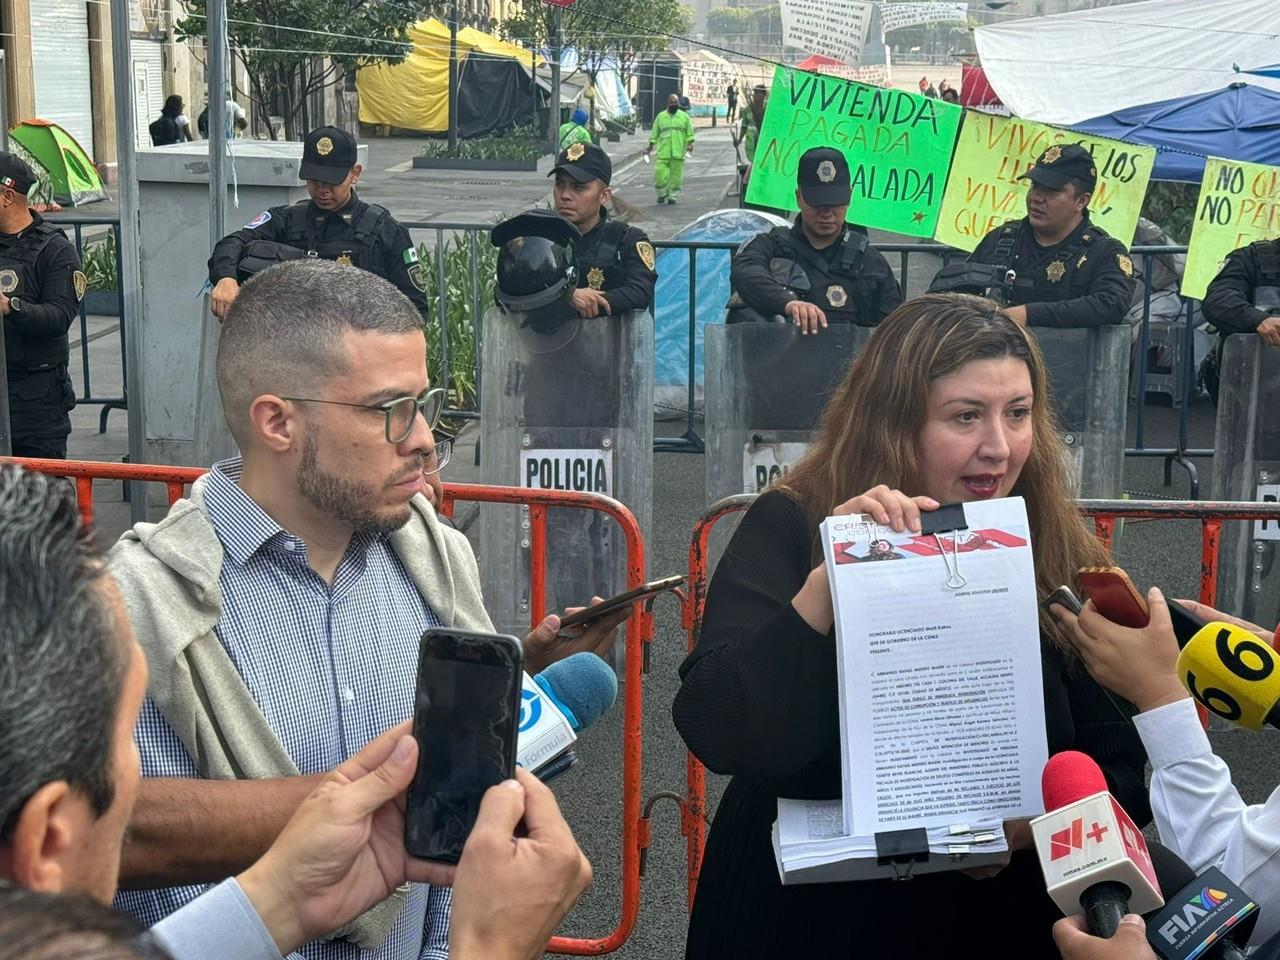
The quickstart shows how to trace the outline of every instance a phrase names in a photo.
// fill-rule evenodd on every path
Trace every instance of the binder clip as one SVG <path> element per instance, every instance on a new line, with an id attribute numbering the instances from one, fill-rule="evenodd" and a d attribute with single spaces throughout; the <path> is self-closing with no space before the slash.
<path id="1" fill-rule="evenodd" d="M 962 503 L 943 505 L 935 511 L 921 514 L 921 528 L 922 534 L 933 537 L 938 546 L 947 567 L 948 576 L 945 585 L 952 590 L 962 589 L 967 583 L 967 579 L 960 574 L 958 560 L 958 531 L 969 529 Z M 940 534 L 951 532 L 952 557 L 948 559 L 945 544 Z"/>
<path id="2" fill-rule="evenodd" d="M 928 842 L 928 834 L 925 828 L 900 830 L 875 833 L 877 860 L 878 866 L 890 866 L 894 874 L 894 879 L 900 881 L 912 879 L 912 868 L 915 863 L 928 862 L 930 853 Z"/>

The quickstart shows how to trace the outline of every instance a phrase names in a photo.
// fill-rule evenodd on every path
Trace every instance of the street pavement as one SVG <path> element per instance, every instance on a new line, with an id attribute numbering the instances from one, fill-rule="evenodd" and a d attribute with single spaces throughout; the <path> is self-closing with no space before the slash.
<path id="1" fill-rule="evenodd" d="M 554 785 L 566 814 L 595 868 L 595 885 L 561 931 L 574 936 L 605 936 L 618 924 L 620 896 L 621 704 L 581 739 L 579 764 Z M 406 219 L 487 222 L 547 199 L 546 177 L 478 174 L 475 179 L 501 179 L 499 184 L 454 185 L 457 176 L 399 168 L 417 151 L 411 140 L 373 141 L 364 193 Z M 664 799 L 653 808 L 653 843 L 641 889 L 641 908 L 634 932 L 618 957 L 660 960 L 682 956 L 686 913 L 685 851 L 677 808 Z M 655 239 L 665 238 L 700 214 L 721 205 L 733 175 L 733 150 L 724 129 L 699 131 L 699 144 L 687 171 L 684 201 L 676 206 L 656 206 L 651 185 L 652 168 L 638 159 L 643 143 L 624 145 L 616 167 L 616 189 L 644 218 L 636 221 Z M 670 707 L 678 685 L 677 669 L 687 644 L 676 600 L 666 596 L 657 602 L 650 672 L 643 683 L 644 793 L 683 792 L 685 750 L 670 720 Z M 654 455 L 654 534 L 647 547 L 651 575 L 686 571 L 690 531 L 704 508 L 702 455 L 663 453 Z M 1140 585 L 1159 584 L 1172 596 L 1194 596 L 1198 588 L 1200 546 L 1198 526 L 1192 522 L 1129 522 L 1120 541 L 1119 559 Z M 1229 763 L 1246 801 L 1261 802 L 1280 779 L 1280 731 L 1253 734 L 1215 727 L 1211 735 L 1216 749 Z M 77 459 L 119 460 L 127 451 L 126 418 L 123 412 L 111 412 L 106 433 L 97 434 L 99 407 L 85 405 L 74 410 L 70 454 Z M 87 324 L 94 394 L 102 396 L 120 395 L 119 327 L 114 319 L 94 317 Z M 1125 487 L 1134 497 L 1185 498 L 1188 494 L 1187 475 L 1175 465 L 1170 488 L 1163 485 L 1161 460 L 1129 458 L 1125 466 Z M 98 537 L 108 544 L 127 526 L 128 512 L 119 483 L 96 483 Z M 1159 399 L 1147 403 L 1147 444 L 1171 446 L 1177 430 L 1177 412 Z M 464 431 L 444 479 L 456 482 L 476 481 L 474 429 Z M 1192 406 L 1189 429 L 1192 448 L 1213 446 L 1213 410 L 1206 400 Z M 913 262 L 907 293 L 919 293 L 933 268 Z M 1202 498 L 1212 496 L 1210 461 L 1199 461 Z M 723 787 L 723 778 L 709 777 L 711 810 Z M 659 433 L 678 433 L 682 424 L 659 424 Z M 1135 407 L 1129 406 L 1129 432 L 1132 443 Z M 78 367 L 72 371 L 79 389 L 82 375 Z"/>

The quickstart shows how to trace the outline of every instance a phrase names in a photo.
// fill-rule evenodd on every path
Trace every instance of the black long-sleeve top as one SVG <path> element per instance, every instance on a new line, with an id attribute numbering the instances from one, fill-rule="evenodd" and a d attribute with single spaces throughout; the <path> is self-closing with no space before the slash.
<path id="1" fill-rule="evenodd" d="M 1204 317 L 1222 333 L 1255 333 L 1260 323 L 1269 316 L 1268 312 L 1255 306 L 1256 291 L 1259 286 L 1280 284 L 1280 276 L 1269 272 L 1266 265 L 1277 263 L 1276 240 L 1256 242 L 1230 252 L 1220 271 L 1210 283 L 1202 303 Z"/>
<path id="2" fill-rule="evenodd" d="M 954 872 L 925 875 L 903 884 L 890 881 L 780 886 L 769 836 L 779 796 L 820 800 L 840 796 L 841 768 L 834 633 L 818 634 L 790 605 L 812 568 L 813 531 L 798 502 L 777 491 L 763 494 L 745 515 L 714 575 L 698 645 L 681 668 L 682 685 L 672 709 L 676 726 L 693 753 L 714 772 L 732 775 L 711 830 L 690 928 L 687 958 L 861 956 L 883 949 L 900 958 L 951 956 L 963 942 L 998 947 L 993 956 L 1056 957 L 1049 930 L 1059 913 L 1045 894 L 1043 877 L 1033 851 L 1015 852 L 1009 866 L 992 879 L 978 881 Z M 1134 730 L 1080 666 L 1070 667 L 1055 647 L 1043 645 L 1044 690 L 1049 753 L 1075 748 L 1091 755 L 1103 769 L 1113 794 L 1139 825 L 1151 819 L 1143 777 L 1146 755 Z"/>

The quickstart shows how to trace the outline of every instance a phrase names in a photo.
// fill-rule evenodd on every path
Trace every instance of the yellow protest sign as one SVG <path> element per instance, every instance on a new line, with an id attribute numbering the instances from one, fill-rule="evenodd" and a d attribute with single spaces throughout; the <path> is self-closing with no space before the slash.
<path id="1" fill-rule="evenodd" d="M 1271 238 L 1280 233 L 1280 167 L 1209 157 L 1206 162 L 1181 288 L 1183 296 L 1201 299 L 1229 253 L 1254 241 Z"/>
<path id="2" fill-rule="evenodd" d="M 966 110 L 934 235 L 939 242 L 971 252 L 988 232 L 1007 221 L 1023 217 L 1029 181 L 1018 179 L 1045 149 L 1056 143 L 1079 143 L 1091 152 L 1097 169 L 1098 183 L 1088 206 L 1093 222 L 1126 245 L 1132 241 L 1156 155 L 1156 149 L 1056 128 L 1028 120 Z"/>

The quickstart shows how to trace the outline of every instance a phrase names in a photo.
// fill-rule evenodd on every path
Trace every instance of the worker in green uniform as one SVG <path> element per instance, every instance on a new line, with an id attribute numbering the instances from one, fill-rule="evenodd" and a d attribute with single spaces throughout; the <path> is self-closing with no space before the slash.
<path id="1" fill-rule="evenodd" d="M 695 136 L 692 122 L 688 114 L 679 109 L 679 96 L 673 92 L 668 98 L 666 111 L 656 116 L 651 127 L 650 143 L 646 151 L 646 158 L 652 153 L 656 143 L 657 155 L 654 165 L 654 178 L 658 204 L 675 204 L 682 185 L 686 153 L 692 151 Z"/>
<path id="2" fill-rule="evenodd" d="M 573 112 L 569 121 L 561 125 L 559 129 L 558 147 L 559 151 L 565 151 L 571 144 L 580 142 L 588 145 L 593 142 L 590 132 L 587 128 L 588 118 L 587 112 L 579 107 Z"/>

